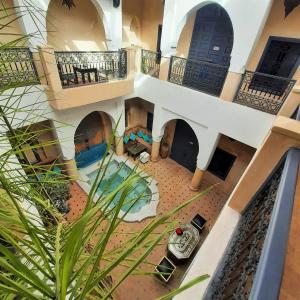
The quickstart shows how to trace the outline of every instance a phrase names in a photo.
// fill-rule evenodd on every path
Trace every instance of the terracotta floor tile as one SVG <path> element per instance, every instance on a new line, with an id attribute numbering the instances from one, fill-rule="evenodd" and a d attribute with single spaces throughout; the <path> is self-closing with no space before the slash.
<path id="1" fill-rule="evenodd" d="M 150 175 L 154 177 L 158 182 L 158 186 L 160 197 L 160 201 L 158 207 L 158 214 L 171 210 L 196 194 L 187 187 L 192 178 L 192 173 L 172 160 L 168 158 L 155 163 L 150 162 L 145 165 L 140 166 Z M 154 276 L 131 276 L 121 284 L 120 288 L 115 298 L 123 300 L 151 300 L 166 293 L 179 286 L 183 276 L 187 269 L 189 264 L 177 266 L 176 273 L 167 285 L 163 283 Z M 181 224 L 189 223 L 196 213 L 199 213 L 207 219 L 207 223 L 206 230 L 202 233 L 200 246 L 205 239 L 210 229 L 211 229 L 228 197 L 228 194 L 219 186 L 217 186 L 205 196 L 180 211 L 173 219 L 178 221 Z M 75 182 L 71 187 L 71 198 L 69 202 L 71 210 L 66 217 L 69 220 L 73 220 L 80 215 L 85 206 L 87 195 Z M 141 222 L 135 222 L 131 223 L 123 222 L 120 227 L 117 234 L 110 243 L 110 248 L 123 242 L 126 238 L 124 233 L 140 229 L 152 219 L 146 219 Z M 158 263 L 161 258 L 166 252 L 167 236 L 162 244 L 157 247 L 147 259 L 153 263 Z M 210 182 L 204 179 L 200 190 L 204 190 L 216 182 Z M 112 274 L 115 281 L 122 268 L 116 273 Z M 150 268 L 150 271 L 154 269 Z"/>

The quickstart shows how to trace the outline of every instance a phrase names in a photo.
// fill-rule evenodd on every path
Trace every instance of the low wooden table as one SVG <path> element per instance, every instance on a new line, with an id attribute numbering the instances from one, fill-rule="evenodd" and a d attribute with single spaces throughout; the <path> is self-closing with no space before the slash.
<path id="1" fill-rule="evenodd" d="M 174 261 L 178 262 L 182 261 L 183 262 L 188 259 L 196 248 L 200 240 L 200 235 L 198 231 L 193 225 L 189 224 L 185 224 L 179 227 L 182 229 L 183 233 L 182 235 L 177 235 L 176 231 L 175 231 L 170 235 L 168 243 L 168 252 L 173 260 Z"/>
<path id="2" fill-rule="evenodd" d="M 137 157 L 137 156 L 146 150 L 147 148 L 146 146 L 140 143 L 138 143 L 134 145 L 127 149 L 128 155 L 133 157 L 134 159 L 135 161 Z"/>

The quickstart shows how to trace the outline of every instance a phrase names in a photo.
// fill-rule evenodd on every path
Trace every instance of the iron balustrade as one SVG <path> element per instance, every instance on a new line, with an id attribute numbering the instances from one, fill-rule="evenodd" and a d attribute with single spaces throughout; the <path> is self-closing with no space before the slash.
<path id="1" fill-rule="evenodd" d="M 40 83 L 39 78 L 34 62 L 32 52 L 27 48 L 10 48 L 6 49 L 0 49 L 0 86 L 9 88 L 10 87 L 15 87 L 31 85 L 38 84 Z"/>
<path id="2" fill-rule="evenodd" d="M 279 298 L 280 289 L 283 275 L 291 221 L 292 220 L 298 172 L 300 164 L 300 149 L 291 148 L 280 162 L 271 175 L 245 210 L 242 215 L 239 224 L 223 259 L 206 292 L 205 299 L 248 299 L 252 300 L 261 299 L 275 300 Z M 297 116 L 297 120 L 300 120 L 300 112 Z"/>
<path id="3" fill-rule="evenodd" d="M 280 290 L 282 281 L 290 228 L 293 212 L 294 202 L 297 183 L 297 179 L 300 162 L 300 149 L 292 148 L 288 151 L 276 198 L 274 207 L 260 259 L 250 295 L 249 299 L 253 300 L 258 299 L 266 299 L 275 300 L 279 299 Z"/>
<path id="4" fill-rule="evenodd" d="M 273 210 L 282 172 L 282 162 L 277 169 L 251 202 L 242 215 L 229 247 L 224 256 L 222 261 L 207 290 L 204 300 L 225 299 L 248 299 L 250 294 L 264 243 Z M 270 298 L 261 298 L 265 300 Z"/>
<path id="5" fill-rule="evenodd" d="M 275 115 L 277 114 L 295 85 L 295 81 L 290 79 L 256 72 L 246 71 L 243 76 L 237 93 L 233 102 L 243 105 L 268 113 Z"/>
<path id="6" fill-rule="evenodd" d="M 127 50 L 122 49 L 118 51 L 56 51 L 55 56 L 59 74 L 61 82 L 63 87 L 73 87 L 81 84 L 85 84 L 107 82 L 111 80 L 121 79 L 125 79 L 127 75 Z"/>
<path id="7" fill-rule="evenodd" d="M 159 78 L 160 68 L 161 57 L 161 53 L 147 50 L 142 49 L 141 58 L 141 72 L 145 74 L 149 75 L 156 78 Z"/>
<path id="8" fill-rule="evenodd" d="M 209 94 L 216 96 L 220 95 L 222 91 L 224 83 L 226 79 L 229 67 L 230 66 L 225 66 L 203 61 L 192 60 L 175 56 L 171 57 L 168 79 L 168 81 L 173 83 L 187 87 Z"/>

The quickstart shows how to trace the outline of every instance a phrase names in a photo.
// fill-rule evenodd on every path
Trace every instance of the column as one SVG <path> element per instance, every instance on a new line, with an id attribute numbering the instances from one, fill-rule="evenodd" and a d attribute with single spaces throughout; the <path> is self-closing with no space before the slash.
<path id="1" fill-rule="evenodd" d="M 189 186 L 189 188 L 193 191 L 198 191 L 200 187 L 204 174 L 205 171 L 200 169 L 197 167 L 195 171 L 191 182 Z"/>
<path id="2" fill-rule="evenodd" d="M 75 160 L 73 159 L 64 159 L 64 163 L 65 169 L 68 175 L 69 176 L 71 181 L 76 181 L 79 177 L 78 171 Z"/>
<path id="3" fill-rule="evenodd" d="M 220 97 L 223 100 L 231 102 L 233 101 L 237 91 L 240 85 L 241 79 L 242 81 L 242 75 L 244 74 L 232 72 L 229 71 L 226 78 Z"/>
<path id="4" fill-rule="evenodd" d="M 168 76 L 170 64 L 170 57 L 162 57 L 160 66 L 160 70 L 159 79 L 165 81 L 169 80 L 168 79 Z"/>
<path id="5" fill-rule="evenodd" d="M 46 77 L 50 92 L 54 95 L 51 96 L 54 96 L 62 91 L 62 87 L 56 62 L 55 58 L 54 49 L 53 47 L 49 45 L 44 45 L 46 46 L 39 46 L 39 52 L 41 61 Z M 51 103 L 53 101 L 50 101 L 50 105 Z M 52 99 L 54 98 L 49 98 Z"/>
<path id="6" fill-rule="evenodd" d="M 160 141 L 153 141 L 151 153 L 151 161 L 153 162 L 157 162 L 159 159 L 160 143 Z"/>
<path id="7" fill-rule="evenodd" d="M 127 49 L 126 47 L 127 53 L 127 73 L 129 78 L 134 78 L 136 71 L 136 51 L 137 51 L 135 47 L 128 47 Z"/>
<path id="8" fill-rule="evenodd" d="M 124 153 L 124 147 L 123 140 L 123 136 L 117 136 L 116 134 L 115 139 L 115 152 L 117 156 L 122 156 Z"/>

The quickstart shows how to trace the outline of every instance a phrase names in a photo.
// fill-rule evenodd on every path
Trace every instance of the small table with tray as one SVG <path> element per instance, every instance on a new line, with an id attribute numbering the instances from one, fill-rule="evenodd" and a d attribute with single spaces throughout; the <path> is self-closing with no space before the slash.
<path id="1" fill-rule="evenodd" d="M 177 231 L 175 231 L 170 235 L 168 243 L 168 256 L 176 263 L 183 263 L 187 261 L 190 257 L 196 248 L 200 241 L 200 236 L 199 232 L 193 225 L 189 224 L 185 224 L 179 227 L 181 231 L 179 235 Z"/>

